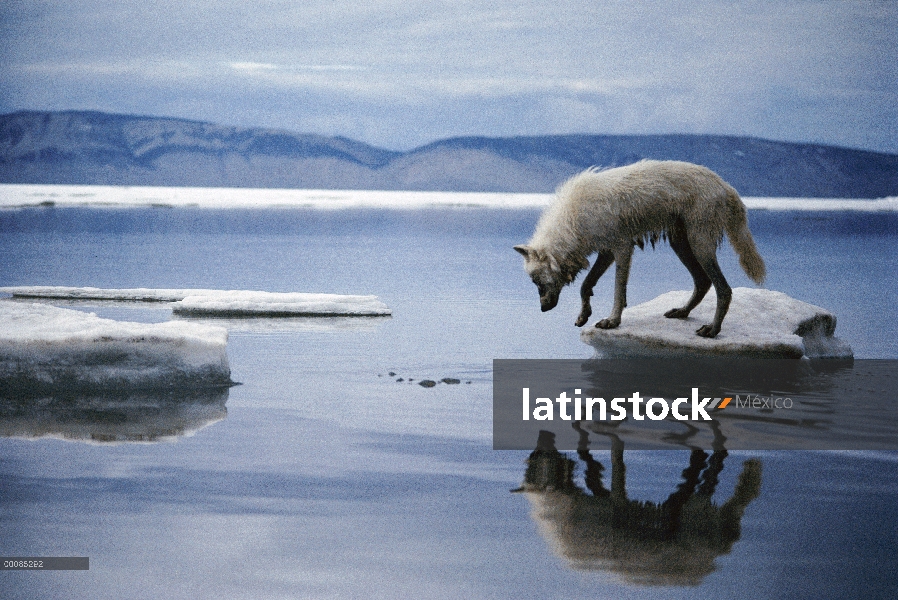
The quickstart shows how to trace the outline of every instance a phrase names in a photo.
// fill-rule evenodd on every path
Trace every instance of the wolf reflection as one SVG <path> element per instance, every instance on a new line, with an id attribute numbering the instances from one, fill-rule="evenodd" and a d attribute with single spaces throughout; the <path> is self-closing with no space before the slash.
<path id="1" fill-rule="evenodd" d="M 731 498 L 718 507 L 712 500 L 727 453 L 719 437 L 710 455 L 699 448 L 693 447 L 681 482 L 665 501 L 658 503 L 629 499 L 626 490 L 623 440 L 613 433 L 603 433 L 611 438 L 611 489 L 603 484 L 604 466 L 592 457 L 588 449 L 588 433 L 575 424 L 580 434 L 577 455 L 584 464 L 585 491 L 573 481 L 576 462 L 556 449 L 554 434 L 541 430 L 536 448 L 529 457 L 522 487 L 514 491 L 523 493 L 531 503 L 532 515 L 542 534 L 557 553 L 577 570 L 602 570 L 618 574 L 631 583 L 646 585 L 697 585 L 714 570 L 715 557 L 728 553 L 741 534 L 741 520 L 745 509 L 761 492 L 761 462 L 755 459 L 745 461 Z"/>

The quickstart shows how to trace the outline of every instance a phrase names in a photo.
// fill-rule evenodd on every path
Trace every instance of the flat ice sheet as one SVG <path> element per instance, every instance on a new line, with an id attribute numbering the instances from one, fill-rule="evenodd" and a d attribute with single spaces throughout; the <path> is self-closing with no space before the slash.
<path id="1" fill-rule="evenodd" d="M 287 189 L 206 188 L 130 186 L 15 184 L 0 184 L 0 208 L 18 208 L 40 206 L 70 206 L 120 208 L 149 207 L 189 207 L 219 209 L 311 208 L 320 209 L 372 208 L 381 209 L 415 209 L 419 208 L 476 207 L 519 209 L 546 206 L 552 198 L 552 194 L 522 193 L 480 193 L 458 192 Z"/>
<path id="2" fill-rule="evenodd" d="M 335 316 L 386 316 L 391 314 L 391 310 L 375 296 L 302 293 L 281 293 L 257 291 L 192 289 L 152 289 L 148 288 L 108 289 L 85 287 L 43 286 L 17 286 L 0 288 L 0 292 L 9 293 L 14 297 L 80 300 L 102 300 L 171 302 L 174 313 L 213 316 L 312 316 L 316 315 Z"/>
<path id="3" fill-rule="evenodd" d="M 232 316 L 244 315 L 253 316 L 265 315 L 302 316 L 322 315 L 335 316 L 384 316 L 392 314 L 390 309 L 373 295 L 362 296 L 327 294 L 254 292 L 250 291 L 234 291 L 223 293 L 190 295 L 173 305 L 173 312 L 180 314 L 215 315 Z"/>
<path id="4" fill-rule="evenodd" d="M 114 289 L 89 287 L 46 286 L 15 286 L 0 288 L 0 292 L 7 293 L 19 298 L 38 298 L 80 300 L 106 300 L 129 301 L 158 302 L 174 302 L 182 300 L 189 295 L 198 294 L 212 294 L 221 292 L 214 290 L 192 289 L 169 289 L 135 288 Z"/>
<path id="5" fill-rule="evenodd" d="M 144 389 L 221 386 L 230 384 L 230 371 L 226 351 L 228 334 L 226 328 L 185 322 L 170 322 L 149 324 L 117 321 L 99 318 L 94 314 L 42 304 L 0 301 L 0 379 L 4 391 L 29 394 L 102 388 Z"/>
<path id="6" fill-rule="evenodd" d="M 692 291 L 674 291 L 663 294 L 650 301 L 624 310 L 620 327 L 604 331 L 590 324 L 581 332 L 581 339 L 605 356 L 744 356 L 790 358 L 810 357 L 848 358 L 852 356 L 851 347 L 833 336 L 837 318 L 825 309 L 795 299 L 783 293 L 765 289 L 735 288 L 727 316 L 717 337 L 713 339 L 700 337 L 695 332 L 701 325 L 712 322 L 716 304 L 716 297 L 712 288 L 699 306 L 685 319 L 668 319 L 663 316 L 669 309 L 686 305 Z"/>
<path id="7" fill-rule="evenodd" d="M 554 194 L 526 193 L 485 193 L 406 191 L 271 189 L 165 187 L 37 184 L 0 184 L 0 208 L 20 208 L 40 206 L 69 206 L 119 208 L 150 207 L 191 207 L 217 209 L 311 208 L 321 209 L 374 208 L 380 209 L 459 208 L 473 207 L 501 209 L 522 209 L 543 208 L 551 204 Z M 862 199 L 748 197 L 743 199 L 748 209 L 885 212 L 898 211 L 898 198 Z"/>

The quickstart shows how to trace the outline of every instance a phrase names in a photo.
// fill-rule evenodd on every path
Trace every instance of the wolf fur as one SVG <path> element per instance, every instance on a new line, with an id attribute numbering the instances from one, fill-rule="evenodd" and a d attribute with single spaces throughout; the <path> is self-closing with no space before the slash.
<path id="1" fill-rule="evenodd" d="M 716 251 L 725 233 L 739 257 L 740 265 L 749 277 L 760 285 L 765 278 L 765 267 L 748 227 L 745 207 L 736 191 L 710 169 L 686 162 L 644 160 L 627 166 L 605 170 L 589 169 L 575 176 L 559 187 L 555 200 L 542 215 L 528 244 L 513 247 L 525 257 L 525 269 L 537 286 L 542 310 L 547 311 L 555 307 L 562 288 L 574 281 L 578 273 L 589 266 L 589 255 L 599 253 L 581 288 L 582 309 L 576 321 L 578 327 L 584 325 L 592 313 L 590 302 L 595 284 L 612 263 L 616 263 L 614 303 L 610 315 L 596 324 L 598 328 L 609 329 L 619 326 L 626 301 L 626 288 L 634 246 L 666 239 L 694 279 L 694 292 L 686 305 L 666 312 L 664 317 L 684 319 L 700 303 L 712 284 L 716 290 L 717 304 L 713 322 L 699 327 L 695 333 L 703 337 L 715 337 L 719 332 L 733 295 L 716 259 Z"/>

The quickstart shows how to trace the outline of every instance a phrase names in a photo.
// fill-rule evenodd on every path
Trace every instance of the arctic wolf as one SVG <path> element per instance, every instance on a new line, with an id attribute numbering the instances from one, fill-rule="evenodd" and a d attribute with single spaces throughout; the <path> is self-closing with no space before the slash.
<path id="1" fill-rule="evenodd" d="M 666 312 L 664 317 L 684 319 L 701 301 L 713 283 L 718 301 L 713 322 L 699 327 L 696 332 L 699 336 L 713 338 L 719 333 L 730 303 L 732 292 L 717 262 L 716 251 L 725 233 L 739 256 L 740 264 L 750 278 L 760 284 L 765 276 L 765 265 L 757 250 L 748 227 L 745 207 L 736 191 L 708 168 L 686 162 L 646 160 L 627 166 L 605 170 L 590 169 L 571 178 L 557 190 L 555 202 L 542 214 L 530 243 L 513 247 L 525 257 L 525 269 L 538 288 L 542 312 L 556 307 L 561 289 L 573 281 L 579 272 L 589 266 L 588 256 L 599 253 L 581 288 L 582 309 L 576 321 L 578 327 L 586 323 L 592 312 L 590 304 L 593 287 L 611 264 L 616 262 L 615 294 L 611 315 L 595 324 L 597 328 L 610 329 L 619 326 L 626 302 L 626 288 L 634 246 L 666 239 L 694 279 L 694 292 L 686 305 Z"/>

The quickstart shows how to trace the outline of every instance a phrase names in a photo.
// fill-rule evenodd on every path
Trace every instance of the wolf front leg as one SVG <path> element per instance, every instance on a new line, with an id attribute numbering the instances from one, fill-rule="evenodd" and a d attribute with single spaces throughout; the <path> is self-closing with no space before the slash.
<path id="1" fill-rule="evenodd" d="M 615 282 L 615 289 L 614 302 L 611 313 L 608 318 L 603 319 L 596 324 L 596 328 L 607 329 L 612 329 L 618 327 L 621 321 L 622 312 L 626 305 L 626 290 L 633 251 L 633 244 L 614 250 L 614 258 L 616 263 Z"/>
<path id="2" fill-rule="evenodd" d="M 593 295 L 593 290 L 596 283 L 614 261 L 614 255 L 610 251 L 601 250 L 593 266 L 585 278 L 581 287 L 581 296 L 582 306 L 581 311 L 575 323 L 577 327 L 583 326 L 588 320 L 592 313 L 590 299 Z"/>

